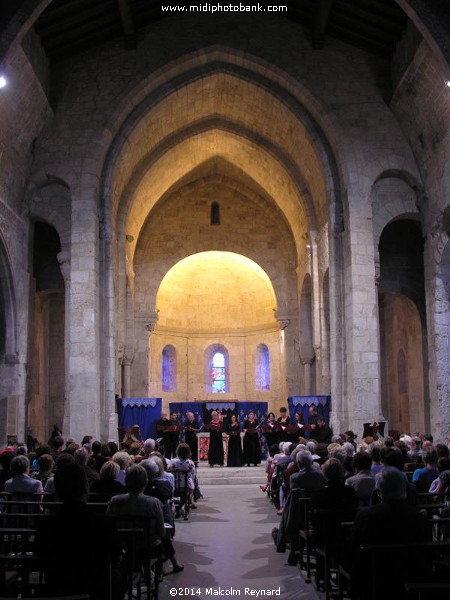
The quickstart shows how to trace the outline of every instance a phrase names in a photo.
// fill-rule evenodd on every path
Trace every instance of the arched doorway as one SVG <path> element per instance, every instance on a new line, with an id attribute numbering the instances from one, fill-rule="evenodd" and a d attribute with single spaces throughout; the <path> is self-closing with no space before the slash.
<path id="1" fill-rule="evenodd" d="M 419 222 L 400 218 L 384 228 L 379 242 L 380 266 L 379 304 L 381 363 L 381 400 L 382 412 L 387 416 L 390 429 L 402 432 L 423 432 L 429 429 L 428 407 L 425 406 L 426 348 L 426 318 L 423 252 L 424 245 Z"/>
<path id="2" fill-rule="evenodd" d="M 27 396 L 27 425 L 33 437 L 41 441 L 47 440 L 54 422 L 61 428 L 64 414 L 65 394 L 65 291 L 64 281 L 57 258 L 61 248 L 59 236 L 53 227 L 43 222 L 35 222 L 34 227 L 33 262 L 34 298 L 32 329 L 33 335 L 32 353 L 30 358 L 29 381 L 29 388 Z"/>

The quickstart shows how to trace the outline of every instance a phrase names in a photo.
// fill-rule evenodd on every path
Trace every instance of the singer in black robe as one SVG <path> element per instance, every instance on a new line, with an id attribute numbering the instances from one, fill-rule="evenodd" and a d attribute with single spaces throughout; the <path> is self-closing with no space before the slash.
<path id="1" fill-rule="evenodd" d="M 157 432 L 159 437 L 162 438 L 162 444 L 164 452 L 164 456 L 170 459 L 173 453 L 172 444 L 172 438 L 170 432 L 162 430 L 165 428 L 174 425 L 168 418 L 167 412 L 161 412 L 161 417 L 156 423 Z"/>
<path id="2" fill-rule="evenodd" d="M 216 464 L 223 466 L 224 462 L 224 456 L 222 436 L 223 429 L 222 428 L 222 424 L 219 420 L 218 414 L 214 415 L 214 410 L 212 416 L 212 420 L 208 428 L 210 433 L 208 457 L 208 462 L 211 468 Z"/>
<path id="3" fill-rule="evenodd" d="M 227 428 L 227 432 L 229 437 L 228 444 L 227 467 L 239 467 L 243 465 L 243 455 L 241 443 L 240 429 L 240 425 L 235 415 L 231 415 L 231 422 Z"/>
<path id="4" fill-rule="evenodd" d="M 185 442 L 189 447 L 191 451 L 191 458 L 196 464 L 198 461 L 198 443 L 197 432 L 199 428 L 197 421 L 196 421 L 193 413 L 190 412 L 186 413 L 185 432 Z"/>
<path id="5" fill-rule="evenodd" d="M 254 413 L 250 412 L 247 420 L 244 421 L 244 430 L 245 432 L 243 444 L 244 448 L 243 452 L 244 454 L 244 462 L 248 467 L 251 464 L 256 465 L 261 463 L 261 454 L 260 449 L 259 434 L 257 429 L 258 423 L 255 417 Z"/>
<path id="6" fill-rule="evenodd" d="M 269 449 L 275 444 L 277 444 L 277 435 L 278 437 L 277 429 L 277 425 L 275 415 L 272 411 L 267 416 L 266 428 L 265 433 L 267 445 Z"/>
<path id="7" fill-rule="evenodd" d="M 288 433 L 284 429 L 285 427 L 290 425 L 290 418 L 288 415 L 287 409 L 283 406 L 280 410 L 280 416 L 277 420 L 278 427 L 277 428 L 277 444 L 288 441 Z"/>

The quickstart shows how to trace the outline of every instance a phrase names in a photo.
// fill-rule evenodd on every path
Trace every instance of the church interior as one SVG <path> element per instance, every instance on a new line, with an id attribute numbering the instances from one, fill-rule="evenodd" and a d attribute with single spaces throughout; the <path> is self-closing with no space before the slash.
<path id="1" fill-rule="evenodd" d="M 0 442 L 29 433 L 45 441 L 55 423 L 76 440 L 88 433 L 104 441 L 117 438 L 116 398 L 161 397 L 165 408 L 170 402 L 228 400 L 266 402 L 275 413 L 292 396 L 331 395 L 331 425 L 337 433 L 351 428 L 361 436 L 364 422 L 385 421 L 390 431 L 430 433 L 445 440 L 450 432 L 450 29 L 450 7 L 442 0 L 288 0 L 261 12 L 204 9 L 179 12 L 163 10 L 164 3 L 147 0 L 16 0 L 3 6 L 0 27 Z"/>

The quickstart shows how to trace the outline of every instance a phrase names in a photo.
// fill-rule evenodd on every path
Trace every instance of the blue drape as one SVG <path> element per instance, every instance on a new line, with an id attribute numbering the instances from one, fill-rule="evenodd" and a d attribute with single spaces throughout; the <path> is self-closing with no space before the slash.
<path id="1" fill-rule="evenodd" d="M 309 407 L 314 404 L 317 408 L 317 413 L 325 418 L 326 422 L 329 423 L 329 419 L 331 407 L 331 396 L 296 396 L 288 398 L 288 403 L 291 421 L 294 417 L 295 412 L 302 412 L 305 424 L 309 424 Z"/>
<path id="2" fill-rule="evenodd" d="M 118 420 L 119 427 L 123 427 L 139 425 L 142 439 L 152 438 L 156 438 L 156 421 L 161 417 L 162 398 L 120 398 L 117 400 Z"/>

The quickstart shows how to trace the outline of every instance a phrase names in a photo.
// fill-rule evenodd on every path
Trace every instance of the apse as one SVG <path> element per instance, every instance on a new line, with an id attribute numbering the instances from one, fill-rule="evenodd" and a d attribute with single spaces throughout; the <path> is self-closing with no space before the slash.
<path id="1" fill-rule="evenodd" d="M 253 261 L 237 253 L 218 251 L 209 251 L 195 254 L 180 261 L 168 272 L 162 281 L 156 300 L 156 308 L 158 315 L 158 329 L 177 330 L 185 332 L 230 332 L 255 330 L 276 325 L 275 315 L 276 301 L 273 287 L 269 278 L 262 268 Z"/>

